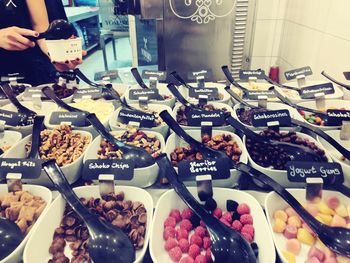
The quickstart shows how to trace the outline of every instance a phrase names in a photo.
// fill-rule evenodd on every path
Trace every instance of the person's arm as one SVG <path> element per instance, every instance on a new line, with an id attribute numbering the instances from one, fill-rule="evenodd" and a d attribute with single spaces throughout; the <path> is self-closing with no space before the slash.
<path id="1" fill-rule="evenodd" d="M 17 27 L 13 26 L 14 27 L 3 28 L 5 29 L 0 29 L 0 48 L 11 51 L 21 51 L 35 46 L 35 43 L 29 40 L 26 36 L 30 36 L 37 37 L 38 33 L 32 30 Z"/>

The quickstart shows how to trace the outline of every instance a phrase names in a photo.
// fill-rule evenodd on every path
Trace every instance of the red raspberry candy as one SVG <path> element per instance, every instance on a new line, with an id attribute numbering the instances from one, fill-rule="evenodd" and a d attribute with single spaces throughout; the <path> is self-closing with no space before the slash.
<path id="1" fill-rule="evenodd" d="M 250 212 L 250 208 L 247 204 L 243 203 L 241 204 L 237 207 L 237 211 L 240 215 L 249 214 Z"/>
<path id="2" fill-rule="evenodd" d="M 233 230 L 240 231 L 242 228 L 242 224 L 239 220 L 235 220 L 234 222 L 233 220 L 231 227 Z"/>
<path id="3" fill-rule="evenodd" d="M 189 249 L 188 254 L 190 257 L 195 258 L 200 254 L 200 249 L 198 245 L 194 244 L 190 245 Z"/>
<path id="4" fill-rule="evenodd" d="M 194 263 L 194 259 L 192 257 L 188 256 L 184 257 L 180 260 L 180 263 Z"/>
<path id="5" fill-rule="evenodd" d="M 177 240 L 184 239 L 186 239 L 187 241 L 188 237 L 188 231 L 186 229 L 180 228 L 179 228 L 176 233 L 176 236 Z"/>
<path id="6" fill-rule="evenodd" d="M 175 218 L 177 223 L 181 221 L 181 214 L 179 210 L 177 209 L 172 209 L 169 215 L 169 217 L 171 217 Z"/>
<path id="7" fill-rule="evenodd" d="M 208 237 L 204 237 L 203 240 L 203 248 L 206 249 L 210 248 L 211 242 L 210 238 Z"/>
<path id="8" fill-rule="evenodd" d="M 190 239 L 190 243 L 192 244 L 196 244 L 197 245 L 201 248 L 203 244 L 203 241 L 201 237 L 195 234 L 193 234 Z"/>
<path id="9" fill-rule="evenodd" d="M 200 220 L 200 226 L 205 227 L 206 226 L 204 222 L 205 221 Z"/>
<path id="10" fill-rule="evenodd" d="M 187 239 L 181 239 L 178 244 L 178 245 L 183 253 L 187 253 L 189 249 L 190 245 Z"/>
<path id="11" fill-rule="evenodd" d="M 177 246 L 178 245 L 176 240 L 173 238 L 168 238 L 168 239 L 165 244 L 165 249 L 168 251 Z"/>
<path id="12" fill-rule="evenodd" d="M 182 253 L 180 248 L 179 247 L 175 247 L 173 248 L 169 251 L 169 255 L 172 260 L 176 262 L 180 261 L 181 257 L 182 257 Z"/>
<path id="13" fill-rule="evenodd" d="M 249 214 L 243 214 L 245 215 L 241 215 L 240 220 L 240 221 L 243 225 L 248 224 L 252 225 L 253 223 L 253 217 Z"/>
<path id="14" fill-rule="evenodd" d="M 204 227 L 200 226 L 198 226 L 195 230 L 195 234 L 202 238 L 206 235 L 206 229 Z"/>
<path id="15" fill-rule="evenodd" d="M 208 263 L 213 261 L 211 255 L 211 251 L 209 247 L 206 251 L 205 256 Z"/>
<path id="16" fill-rule="evenodd" d="M 192 230 L 192 226 L 191 222 L 187 219 L 184 219 L 180 224 L 180 228 L 183 229 L 188 230 L 186 231 L 190 231 Z"/>
<path id="17" fill-rule="evenodd" d="M 232 222 L 232 216 L 230 212 L 226 211 L 222 216 L 222 218 L 226 219 L 227 222 L 230 223 Z"/>
<path id="18" fill-rule="evenodd" d="M 176 224 L 176 219 L 173 217 L 168 217 L 164 222 L 164 227 L 168 227 L 169 226 L 175 228 Z"/>
<path id="19" fill-rule="evenodd" d="M 197 263 L 206 263 L 206 259 L 205 256 L 200 254 L 201 255 L 199 255 L 196 257 L 194 262 Z"/>
<path id="20" fill-rule="evenodd" d="M 247 233 L 252 237 L 254 237 L 254 227 L 252 225 L 246 224 L 246 226 L 245 224 L 241 230 L 241 233 Z"/>
<path id="21" fill-rule="evenodd" d="M 242 232 L 244 233 L 241 233 L 244 238 L 250 243 L 253 241 L 253 237 L 248 233 L 246 232 Z"/>
<path id="22" fill-rule="evenodd" d="M 190 208 L 186 208 L 182 211 L 181 215 L 182 219 L 190 219 L 193 213 L 191 209 Z"/>
<path id="23" fill-rule="evenodd" d="M 175 238 L 175 234 L 176 232 L 174 228 L 172 227 L 167 227 L 164 229 L 163 236 L 164 240 L 166 240 L 170 238 Z"/>
<path id="24" fill-rule="evenodd" d="M 226 225 L 230 227 L 231 226 L 229 222 L 224 218 L 222 218 L 224 217 L 220 218 L 220 221 Z"/>
<path id="25" fill-rule="evenodd" d="M 216 209 L 212 212 L 213 216 L 219 219 L 221 218 L 222 214 L 222 210 L 221 209 L 217 207 L 218 208 L 214 208 Z"/>

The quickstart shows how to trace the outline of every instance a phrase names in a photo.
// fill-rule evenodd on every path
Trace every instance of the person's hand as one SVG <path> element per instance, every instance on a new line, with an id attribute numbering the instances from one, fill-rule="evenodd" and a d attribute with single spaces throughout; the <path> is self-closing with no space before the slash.
<path id="1" fill-rule="evenodd" d="M 11 51 L 21 51 L 35 46 L 35 43 L 31 41 L 27 38 L 24 36 L 31 36 L 36 37 L 40 34 L 39 33 L 32 30 L 17 27 L 13 26 L 14 27 L 3 28 L 5 29 L 0 29 L 0 48 L 2 48 Z"/>
<path id="2" fill-rule="evenodd" d="M 78 65 L 82 64 L 84 62 L 80 59 L 78 58 L 75 60 L 68 61 L 62 62 L 52 61 L 52 64 L 55 66 L 56 70 L 62 72 L 71 70 L 75 69 Z M 84 50 L 82 53 L 83 57 L 84 56 L 88 53 Z"/>

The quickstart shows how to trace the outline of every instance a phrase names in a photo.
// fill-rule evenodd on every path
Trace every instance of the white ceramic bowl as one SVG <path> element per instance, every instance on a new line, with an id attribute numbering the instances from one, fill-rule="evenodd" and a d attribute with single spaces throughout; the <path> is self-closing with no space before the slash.
<path id="1" fill-rule="evenodd" d="M 12 147 L 13 146 L 17 143 L 22 139 L 22 134 L 16 131 L 5 130 L 2 134 L 0 131 L 0 148 L 2 148 L 8 146 Z M 2 156 L 1 154 L 0 157 Z"/>
<path id="2" fill-rule="evenodd" d="M 35 196 L 41 197 L 46 203 L 47 204 L 45 208 L 40 216 L 32 228 L 19 245 L 13 252 L 1 261 L 1 262 L 6 263 L 14 263 L 21 262 L 22 260 L 22 254 L 27 242 L 30 238 L 31 236 L 37 229 L 43 220 L 46 216 L 50 206 L 52 199 L 52 192 L 48 189 L 45 187 L 33 185 L 27 185 L 27 184 L 22 186 L 22 189 L 27 191 L 31 194 Z M 3 195 L 9 192 L 6 184 L 1 184 L 0 187 L 0 195 Z"/>
<path id="3" fill-rule="evenodd" d="M 217 102 L 227 104 L 231 101 L 231 97 L 225 90 L 225 85 L 221 83 L 209 82 L 205 82 L 205 88 L 217 88 L 218 90 L 219 95 L 223 96 L 222 97 L 222 99 L 216 100 L 211 102 Z M 198 99 L 193 98 L 189 97 L 189 91 L 186 87 L 182 86 L 180 86 L 179 89 L 180 93 L 189 101 L 192 103 L 197 104 L 198 104 Z M 189 85 L 195 88 L 199 87 L 198 86 L 198 83 L 189 83 Z"/>
<path id="4" fill-rule="evenodd" d="M 7 99 L 0 99 L 0 107 L 1 107 L 10 103 L 11 102 Z M 19 85 L 23 85 L 27 88 L 32 87 L 32 85 L 24 83 L 19 83 Z M 21 93 L 17 96 L 15 97 L 20 101 L 22 99 L 23 93 Z"/>
<path id="5" fill-rule="evenodd" d="M 40 89 L 44 89 L 42 88 L 49 86 L 47 87 L 51 87 L 55 84 L 53 83 L 49 83 L 47 84 L 43 84 L 36 87 L 36 88 Z M 69 96 L 65 98 L 62 99 L 62 101 L 64 101 L 66 103 L 71 103 L 73 99 L 73 95 Z M 79 85 L 80 84 L 76 85 L 79 86 Z"/>
<path id="6" fill-rule="evenodd" d="M 254 197 L 247 193 L 236 190 L 221 188 L 213 188 L 213 196 L 220 208 L 226 209 L 226 200 L 233 200 L 239 203 L 246 203 L 250 207 L 252 216 L 254 221 L 253 223 L 255 230 L 254 242 L 256 242 L 259 248 L 259 252 L 258 263 L 274 263 L 276 259 L 275 250 L 271 233 L 268 228 L 268 224 L 261 206 Z M 161 196 L 156 206 L 150 242 L 150 253 L 154 263 L 159 263 L 172 262 L 167 252 L 164 248 L 165 242 L 163 238 L 163 225 L 165 220 L 169 215 L 172 209 L 179 209 L 180 211 L 188 207 L 187 206 L 176 193 L 174 190 L 169 190 Z M 191 187 L 188 189 L 195 198 L 200 202 L 197 193 L 197 188 Z"/>
<path id="7" fill-rule="evenodd" d="M 333 94 L 329 94 L 324 97 L 327 99 L 342 99 L 344 95 L 344 94 L 341 88 L 335 84 L 332 85 L 334 85 L 335 93 Z M 306 79 L 306 83 L 304 86 L 304 87 L 322 84 L 325 83 L 329 83 L 329 81 L 321 80 L 312 80 Z M 294 93 L 297 95 L 293 96 L 289 96 L 287 95 L 289 99 L 290 99 L 295 103 L 299 103 L 304 101 L 311 100 L 309 99 L 303 99 L 298 95 L 300 94 Z M 297 82 L 298 81 L 290 81 L 292 82 L 283 83 L 287 86 L 293 87 L 296 88 L 300 88 Z M 314 99 L 310 99 L 312 100 L 314 100 Z"/>
<path id="8" fill-rule="evenodd" d="M 317 136 L 317 140 L 326 150 L 329 154 L 333 160 L 335 162 L 339 163 L 342 167 L 344 175 L 345 184 L 349 186 L 350 186 L 350 163 L 349 161 L 345 162 L 346 161 L 341 160 L 342 154 L 340 153 L 330 144 L 323 138 L 319 136 Z M 325 131 L 325 132 L 345 148 L 349 150 L 350 148 L 350 140 L 341 140 L 340 137 L 340 130 L 328 130 L 330 131 Z"/>
<path id="9" fill-rule="evenodd" d="M 343 99 L 346 100 L 350 100 L 350 90 L 340 87 L 342 90 L 344 94 Z"/>
<path id="10" fill-rule="evenodd" d="M 252 167 L 269 176 L 274 180 L 280 184 L 285 187 L 301 187 L 305 186 L 305 183 L 301 183 L 291 182 L 288 179 L 286 170 L 279 170 L 268 168 L 261 166 L 254 161 L 251 157 L 247 149 L 246 144 L 246 136 L 244 136 L 243 139 L 244 149 L 247 153 L 249 161 L 249 163 Z M 312 137 L 306 134 L 300 132 L 296 132 L 296 134 L 300 137 L 304 139 L 308 139 L 309 141 L 313 142 L 321 149 L 325 150 L 326 157 L 327 157 L 329 162 L 332 162 L 332 159 L 323 146 L 319 143 Z M 257 133 L 260 131 L 256 131 Z"/>
<path id="11" fill-rule="evenodd" d="M 332 107 L 339 109 L 337 108 L 343 108 L 343 107 L 348 110 L 350 110 L 350 101 L 342 100 L 338 99 L 338 100 L 329 99 L 325 101 L 326 110 Z M 310 101 L 306 101 L 299 103 L 298 104 L 298 105 L 309 108 L 313 109 L 317 109 L 315 100 L 308 100 Z M 319 128 L 323 130 L 331 130 L 336 129 L 341 127 L 339 126 L 320 126 L 309 123 L 311 125 L 314 127 Z"/>
<path id="12" fill-rule="evenodd" d="M 283 210 L 290 206 L 275 192 L 270 192 L 267 196 L 265 200 L 265 208 L 266 214 L 269 224 L 270 231 L 274 240 L 275 245 L 279 256 L 283 263 L 288 263 L 288 260 L 284 257 L 282 252 L 286 250 L 285 248 L 287 239 L 285 238 L 283 234 L 275 233 L 272 228 L 274 223 L 274 219 L 273 215 L 276 210 Z M 338 192 L 329 191 L 323 190 L 323 200 L 330 196 L 334 196 L 338 197 L 341 203 L 346 205 L 350 205 L 350 199 Z M 294 196 L 300 203 L 306 203 L 306 191 L 303 189 L 288 189 L 288 192 Z M 299 255 L 295 257 L 297 263 L 306 262 L 308 253 L 311 247 L 307 245 L 303 244 L 301 246 L 301 250 Z"/>
<path id="13" fill-rule="evenodd" d="M 175 98 L 174 96 L 169 90 L 166 83 L 157 83 L 157 89 L 159 90 L 159 94 L 162 95 L 172 96 L 171 97 L 171 98 L 163 100 L 150 100 L 150 103 L 159 104 L 165 105 L 171 107 L 169 108 L 173 108 L 175 104 Z M 133 85 L 124 95 L 127 102 L 131 104 L 138 103 L 138 100 L 133 100 L 129 98 L 129 91 L 132 90 L 143 90 L 137 85 Z"/>
<path id="14" fill-rule="evenodd" d="M 156 181 L 158 176 L 159 168 L 156 163 L 150 166 L 142 168 L 135 168 L 134 173 L 134 178 L 130 181 L 116 181 L 117 184 L 135 186 L 144 188 L 153 185 Z M 84 156 L 83 163 L 90 159 L 97 159 L 97 154 L 100 147 L 100 144 L 102 140 L 102 136 L 97 136 L 94 140 L 88 147 Z M 145 131 L 146 134 L 151 134 L 156 136 L 156 138 L 160 140 L 161 152 L 164 152 L 165 144 L 164 139 L 161 134 L 154 132 L 149 131 Z M 122 135 L 125 131 L 115 131 L 114 133 L 117 135 Z"/>
<path id="15" fill-rule="evenodd" d="M 67 179 L 70 184 L 74 183 L 79 179 L 83 161 L 84 154 L 86 153 L 87 147 L 85 152 L 77 159 L 72 163 L 62 167 L 61 168 Z M 26 157 L 25 145 L 30 142 L 32 135 L 28 135 L 20 141 L 4 154 L 3 158 L 22 158 Z M 42 170 L 39 179 L 24 179 L 23 182 L 29 183 L 37 185 L 42 185 L 52 187 L 53 185 L 51 181 L 44 170 Z M 72 131 L 74 132 L 78 132 L 90 138 L 90 145 L 92 140 L 92 136 L 89 132 L 83 131 Z"/>
<path id="16" fill-rule="evenodd" d="M 42 106 L 41 109 L 36 108 L 31 101 L 22 101 L 21 104 L 26 107 L 35 112 L 39 115 L 45 116 L 45 117 L 49 116 L 52 112 L 57 110 L 58 106 L 54 103 L 50 102 L 42 102 Z M 26 136 L 32 133 L 32 129 L 33 125 L 23 126 L 17 126 L 15 127 L 6 125 L 5 128 L 11 130 L 17 131 L 21 133 L 22 133 L 23 136 Z M 4 106 L 1 109 L 15 112 L 18 112 L 17 108 L 12 104 L 8 104 Z"/>
<path id="17" fill-rule="evenodd" d="M 166 143 L 165 152 L 170 160 L 170 154 L 174 151 L 176 147 L 185 147 L 189 145 L 174 133 L 172 133 L 169 137 Z M 231 187 L 235 185 L 238 181 L 241 173 L 235 169 L 230 169 L 231 176 L 227 179 L 223 179 L 213 180 L 213 186 L 220 187 Z M 218 130 L 212 130 L 212 136 L 224 134 L 231 135 L 234 141 L 236 141 L 239 147 L 242 151 L 240 158 L 240 162 L 247 164 L 248 158 L 246 150 L 239 136 L 231 132 L 224 131 Z M 198 130 L 187 130 L 186 132 L 192 137 L 198 141 L 201 141 L 201 132 Z M 184 183 L 191 186 L 196 185 L 196 181 L 185 181 Z M 174 167 L 176 171 L 178 171 L 178 167 Z"/>
<path id="18" fill-rule="evenodd" d="M 112 130 L 125 130 L 128 128 L 124 127 L 117 126 L 119 114 L 122 108 L 123 107 L 119 107 L 116 111 L 114 111 L 109 120 L 109 126 L 110 126 Z M 169 128 L 165 122 L 164 123 L 158 126 L 151 128 L 145 128 L 141 127 L 140 130 L 147 131 L 152 131 L 160 133 L 164 138 L 168 135 Z M 149 110 L 159 113 L 163 111 L 163 110 L 167 110 L 169 114 L 172 114 L 172 111 L 170 107 L 165 105 L 157 104 L 153 104 L 153 103 L 148 105 Z M 133 107 L 139 109 L 139 104 L 131 104 L 129 105 Z"/>
<path id="19" fill-rule="evenodd" d="M 57 227 L 59 227 L 65 210 L 66 202 L 60 194 L 53 202 L 48 212 L 42 219 L 38 227 L 33 233 L 24 251 L 23 258 L 24 263 L 32 263 L 47 262 L 52 256 L 49 252 L 49 248 L 53 239 L 53 235 Z M 144 245 L 143 249 L 136 252 L 136 259 L 134 262 L 141 263 L 147 249 L 149 238 L 151 231 L 151 224 L 153 216 L 153 200 L 149 193 L 142 189 L 134 187 L 124 186 L 118 186 L 114 187 L 116 191 L 124 191 L 125 195 L 125 200 L 138 201 L 143 203 L 147 212 L 147 221 Z M 99 186 L 81 186 L 73 189 L 79 198 L 83 197 L 88 199 L 92 197 L 97 198 L 101 198 L 99 190 Z M 71 257 L 70 253 L 66 253 L 71 249 L 66 248 L 65 252 L 67 257 Z"/>
<path id="20" fill-rule="evenodd" d="M 231 106 L 227 105 L 227 104 L 215 102 L 208 102 L 208 104 L 210 104 L 214 105 L 215 108 L 218 109 L 226 108 L 233 116 L 234 112 Z M 232 131 L 235 129 L 231 126 L 229 125 L 225 125 L 223 126 L 215 126 L 214 129 L 219 130 L 228 131 Z M 177 103 L 174 108 L 172 112 L 172 115 L 175 120 L 176 120 L 177 113 L 180 108 L 183 105 L 179 103 Z M 184 130 L 199 130 L 202 128 L 200 127 L 190 126 L 180 125 Z"/>
<path id="21" fill-rule="evenodd" d="M 300 121 L 304 122 L 305 120 L 301 116 L 296 109 L 293 108 L 288 105 L 282 103 L 276 102 L 268 102 L 267 105 L 267 109 L 270 110 L 281 110 L 285 109 L 289 111 L 291 117 Z M 234 106 L 233 111 L 234 111 L 233 116 L 236 119 L 240 122 L 247 127 L 248 127 L 251 129 L 259 129 L 253 126 L 249 125 L 248 125 L 240 121 L 239 116 L 238 118 L 237 110 L 241 108 L 245 108 L 245 106 L 241 104 L 238 104 Z M 256 106 L 258 105 L 258 102 L 251 102 L 249 103 L 253 105 Z"/>

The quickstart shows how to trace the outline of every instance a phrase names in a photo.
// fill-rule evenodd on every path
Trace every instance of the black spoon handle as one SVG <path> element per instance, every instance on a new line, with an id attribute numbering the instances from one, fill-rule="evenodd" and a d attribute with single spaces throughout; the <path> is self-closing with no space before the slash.
<path id="1" fill-rule="evenodd" d="M 122 148 L 126 145 L 125 144 L 116 139 L 104 126 L 96 116 L 95 114 L 88 114 L 86 118 L 94 128 L 94 129 L 98 131 L 99 134 L 109 142 L 118 148 Z"/>
<path id="2" fill-rule="evenodd" d="M 204 147 L 203 146 L 201 143 L 194 139 L 185 132 L 170 114 L 165 110 L 159 114 L 160 116 L 173 131 L 181 138 L 199 151 L 200 150 Z"/>
<path id="3" fill-rule="evenodd" d="M 184 79 L 175 71 L 174 71 L 170 73 L 174 78 L 184 86 L 189 89 L 193 88 L 193 87 L 186 83 Z"/>
<path id="4" fill-rule="evenodd" d="M 144 89 L 150 89 L 144 82 L 137 68 L 132 68 L 131 71 L 132 74 L 139 85 L 140 86 Z"/>
<path id="5" fill-rule="evenodd" d="M 184 97 L 179 91 L 173 83 L 171 83 L 167 85 L 168 88 L 175 97 L 177 98 L 180 103 L 187 107 L 195 108 L 199 108 L 198 107 L 188 102 Z"/>
<path id="6" fill-rule="evenodd" d="M 92 223 L 96 221 L 96 216 L 91 213 L 81 202 L 70 186 L 65 176 L 62 171 L 58 166 L 55 160 L 49 160 L 43 164 L 43 168 L 46 173 L 54 185 L 56 189 L 60 192 L 64 199 L 66 200 L 76 213 L 88 223 Z"/>
<path id="7" fill-rule="evenodd" d="M 337 184 L 335 185 L 331 185 L 331 188 L 335 190 L 336 191 L 338 191 L 345 195 L 345 196 L 350 197 L 350 188 L 342 184 Z"/>
<path id="8" fill-rule="evenodd" d="M 98 84 L 94 82 L 93 82 L 86 77 L 84 73 L 83 75 L 83 72 L 79 71 L 81 70 L 77 68 L 75 70 L 74 68 L 74 73 L 81 79 L 86 83 L 90 85 L 91 86 L 96 87 L 100 87 L 102 86 Z"/>
<path id="9" fill-rule="evenodd" d="M 349 160 L 350 160 L 350 151 L 346 149 L 336 141 L 336 140 L 320 129 L 313 127 L 309 124 L 295 119 L 292 119 L 292 124 L 299 126 L 323 138 L 328 142 L 334 147 Z"/>
<path id="10" fill-rule="evenodd" d="M 47 86 L 43 88 L 42 91 L 47 97 L 55 102 L 60 107 L 72 112 L 82 112 L 87 113 L 87 112 L 80 110 L 71 106 L 67 104 L 56 96 L 54 92 L 50 87 Z"/>
<path id="11" fill-rule="evenodd" d="M 215 222 L 216 219 L 205 210 L 196 200 L 188 190 L 183 183 L 178 180 L 178 176 L 170 161 L 164 153 L 155 159 L 158 165 L 164 172 L 175 191 L 181 198 L 191 209 L 191 210 L 195 212 L 197 216 L 205 222 L 205 224 L 209 226 L 210 224 Z"/>
<path id="12" fill-rule="evenodd" d="M 26 36 L 26 38 L 33 42 L 37 41 L 38 40 L 46 38 L 47 36 L 46 32 L 42 32 L 44 33 L 40 33 L 39 36 L 35 37 L 36 36 Z"/>
<path id="13" fill-rule="evenodd" d="M 347 85 L 335 79 L 329 75 L 324 71 L 322 71 L 321 74 L 325 77 L 339 86 L 340 86 L 350 91 L 350 85 Z"/>
<path id="14" fill-rule="evenodd" d="M 39 115 L 35 116 L 34 121 L 32 132 L 32 136 L 31 149 L 29 153 L 27 158 L 29 159 L 33 159 L 37 157 L 40 141 L 40 135 L 42 127 L 44 120 L 45 117 L 43 116 L 37 116 Z"/>
<path id="15" fill-rule="evenodd" d="M 269 83 L 275 86 L 277 86 L 281 88 L 284 88 L 292 90 L 297 91 L 299 92 L 299 88 L 288 86 L 283 84 L 283 85 L 278 83 L 274 81 L 266 75 L 264 73 L 264 79 Z"/>
<path id="16" fill-rule="evenodd" d="M 18 110 L 20 112 L 32 112 L 32 111 L 21 104 L 16 97 L 12 89 L 9 84 L 6 83 L 0 86 L 0 87 L 3 91 L 7 97 L 11 102 Z"/>
<path id="17" fill-rule="evenodd" d="M 248 107 L 253 108 L 259 108 L 248 103 L 241 98 L 234 92 L 233 92 L 229 86 L 228 86 L 226 87 L 225 88 L 226 92 L 228 92 L 231 97 L 240 103 Z"/>
<path id="18" fill-rule="evenodd" d="M 244 91 L 248 91 L 245 87 L 241 86 L 238 82 L 236 82 L 232 76 L 232 75 L 227 65 L 223 66 L 222 65 L 222 70 L 224 74 L 231 84 L 238 88 L 239 88 Z"/>
<path id="19" fill-rule="evenodd" d="M 289 204 L 304 220 L 304 221 L 308 223 L 312 229 L 320 228 L 323 225 L 318 221 L 304 209 L 301 205 L 288 191 L 275 181 L 268 176 L 253 168 L 242 163 L 238 163 L 240 164 L 237 164 L 237 169 L 251 176 L 267 186 L 269 186 Z"/>

